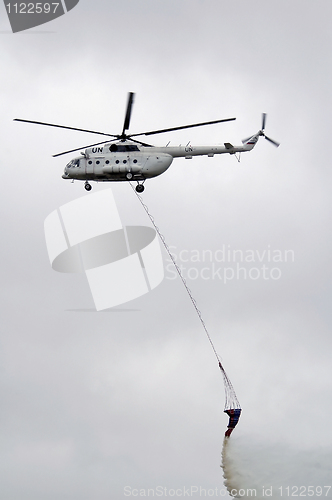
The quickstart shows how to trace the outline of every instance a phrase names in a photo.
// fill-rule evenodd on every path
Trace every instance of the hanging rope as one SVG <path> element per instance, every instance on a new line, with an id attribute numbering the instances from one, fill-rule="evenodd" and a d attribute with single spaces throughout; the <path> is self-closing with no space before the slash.
<path id="1" fill-rule="evenodd" d="M 232 410 L 240 410 L 240 404 L 237 398 L 234 388 L 223 367 L 219 356 L 216 350 L 200 311 L 190 289 L 187 284 L 185 279 L 182 274 L 180 269 L 175 260 L 163 236 L 155 222 L 153 217 L 150 213 L 148 207 L 144 203 L 142 197 L 137 192 L 130 181 L 130 185 L 148 216 L 156 231 L 168 254 L 184 286 L 194 307 L 215 355 L 217 359 L 219 367 L 224 379 L 225 395 L 225 411 Z"/>

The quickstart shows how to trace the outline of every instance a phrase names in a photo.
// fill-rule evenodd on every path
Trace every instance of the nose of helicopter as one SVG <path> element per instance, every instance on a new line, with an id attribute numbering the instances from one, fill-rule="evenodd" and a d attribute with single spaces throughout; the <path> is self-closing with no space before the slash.
<path id="1" fill-rule="evenodd" d="M 62 176 L 63 179 L 68 179 L 69 175 L 68 170 L 67 172 L 67 167 L 66 169 L 65 167 L 64 172 Z"/>

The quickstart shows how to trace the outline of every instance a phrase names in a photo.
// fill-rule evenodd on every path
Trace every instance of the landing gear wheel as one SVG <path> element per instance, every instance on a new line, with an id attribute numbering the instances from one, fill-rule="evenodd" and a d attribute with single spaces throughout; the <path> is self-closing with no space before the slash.
<path id="1" fill-rule="evenodd" d="M 130 172 L 129 171 L 126 175 L 126 177 L 129 181 L 130 180 L 133 178 L 133 174 Z"/>
<path id="2" fill-rule="evenodd" d="M 86 190 L 89 191 L 93 188 L 92 187 L 88 182 L 86 182 L 84 187 L 85 187 Z"/>
<path id="3" fill-rule="evenodd" d="M 138 184 L 135 189 L 137 189 L 135 190 L 139 193 L 142 193 L 144 190 L 145 189 L 143 185 L 142 184 Z"/>

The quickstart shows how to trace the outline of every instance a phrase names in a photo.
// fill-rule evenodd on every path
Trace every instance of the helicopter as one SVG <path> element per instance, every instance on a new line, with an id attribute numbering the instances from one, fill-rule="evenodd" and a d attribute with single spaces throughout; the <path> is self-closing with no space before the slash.
<path id="1" fill-rule="evenodd" d="M 66 165 L 62 178 L 67 179 L 85 181 L 85 190 L 90 191 L 92 187 L 89 181 L 105 182 L 124 181 L 137 181 L 136 191 L 141 194 L 144 190 L 144 182 L 148 179 L 161 175 L 169 168 L 175 158 L 183 157 L 190 160 L 195 156 L 205 156 L 212 157 L 217 154 L 228 154 L 232 155 L 252 150 L 261 136 L 278 148 L 280 144 L 265 135 L 266 112 L 262 116 L 262 127 L 257 133 L 243 140 L 241 146 L 235 146 L 226 141 L 223 146 L 193 146 L 189 143 L 185 146 L 172 147 L 174 146 L 157 147 L 133 138 L 134 137 L 147 136 L 236 120 L 236 118 L 229 118 L 175 127 L 132 134 L 126 133 L 129 129 L 135 93 L 129 91 L 124 122 L 121 134 L 117 135 L 54 124 L 22 119 L 13 119 L 16 121 L 91 133 L 114 138 L 97 143 L 52 155 L 56 157 L 84 149 L 80 156 L 73 159 Z"/>

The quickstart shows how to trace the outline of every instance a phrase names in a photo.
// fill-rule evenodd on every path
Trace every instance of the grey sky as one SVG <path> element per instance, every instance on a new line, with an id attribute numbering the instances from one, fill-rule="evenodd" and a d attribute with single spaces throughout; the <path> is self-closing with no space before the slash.
<path id="1" fill-rule="evenodd" d="M 187 279 L 242 405 L 243 416 L 231 439 L 235 474 L 242 487 L 320 485 L 331 484 L 331 234 L 331 174 L 329 153 L 331 98 L 331 7 L 329 2 L 273 1 L 101 1 L 81 0 L 71 12 L 53 22 L 24 33 L 11 34 L 4 6 L 0 6 L 1 124 L 2 192 L 0 199 L 2 218 L 2 254 L 0 364 L 1 489 L 3 500 L 106 500 L 124 498 L 123 487 L 142 488 L 197 486 L 204 488 L 223 487 L 220 452 L 227 419 L 223 413 L 224 397 L 222 378 L 204 333 L 179 279 L 173 280 L 170 270 L 161 286 L 145 296 L 111 310 L 95 313 L 85 276 L 55 273 L 49 265 L 43 233 L 44 219 L 59 206 L 86 194 L 81 182 L 65 182 L 60 176 L 71 155 L 53 159 L 52 154 L 98 141 L 98 136 L 13 122 L 13 118 L 25 118 L 120 134 L 128 91 L 137 92 L 130 129 L 134 132 L 236 116 L 235 122 L 154 137 L 155 145 L 238 143 L 261 128 L 261 112 L 267 112 L 266 134 L 282 144 L 278 150 L 262 138 L 254 151 L 242 155 L 240 164 L 232 157 L 177 159 L 165 174 L 146 183 L 145 200 L 174 253 L 209 250 L 214 253 L 223 248 L 258 251 L 293 250 L 295 260 L 272 264 L 282 270 L 280 279 L 209 279 Z M 128 184 L 112 185 L 123 225 L 150 224 Z M 212 269 L 212 262 L 180 262 L 185 268 Z M 213 264 L 236 269 L 236 262 Z M 93 193 L 111 186 L 94 184 Z M 245 268 L 262 266 L 257 260 Z"/>

